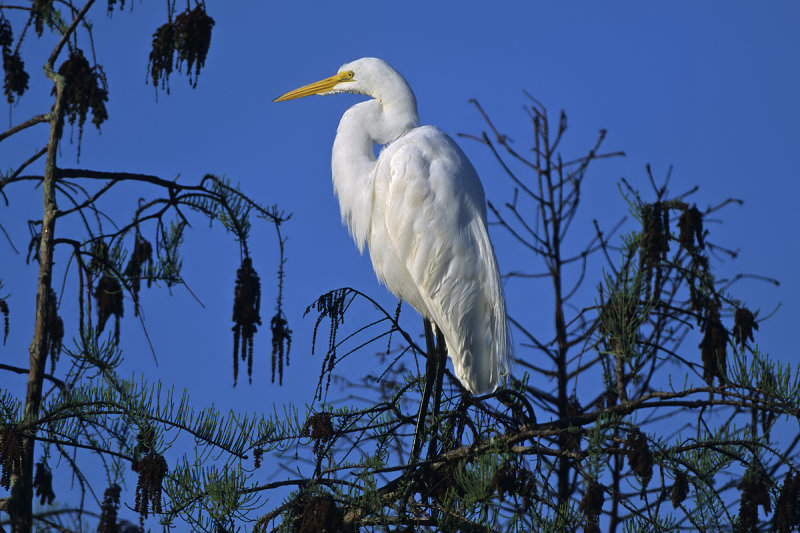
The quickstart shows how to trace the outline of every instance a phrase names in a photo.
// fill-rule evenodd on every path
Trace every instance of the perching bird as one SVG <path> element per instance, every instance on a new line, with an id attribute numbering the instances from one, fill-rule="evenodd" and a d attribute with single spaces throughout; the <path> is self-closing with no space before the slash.
<path id="1" fill-rule="evenodd" d="M 426 319 L 432 321 L 443 335 L 458 379 L 473 395 L 496 389 L 500 375 L 507 371 L 512 351 L 503 292 L 495 256 L 488 234 L 484 191 L 475 169 L 454 141 L 436 127 L 418 125 L 417 103 L 414 94 L 404 78 L 385 62 L 376 58 L 362 58 L 342 66 L 336 75 L 302 87 L 276 98 L 276 102 L 317 94 L 358 93 L 371 98 L 346 110 L 340 121 L 332 152 L 333 189 L 339 200 L 341 214 L 361 252 L 367 243 L 376 276 L 394 295 L 410 304 Z M 374 144 L 384 145 L 376 159 Z"/>

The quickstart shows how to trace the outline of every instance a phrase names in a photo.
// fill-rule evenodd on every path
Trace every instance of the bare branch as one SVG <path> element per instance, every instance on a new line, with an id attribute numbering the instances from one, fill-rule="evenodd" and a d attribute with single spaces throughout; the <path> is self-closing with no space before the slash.
<path id="1" fill-rule="evenodd" d="M 50 122 L 50 113 L 43 114 L 37 115 L 20 124 L 19 124 L 0 134 L 0 142 L 7 138 L 23 130 L 38 124 Z"/>

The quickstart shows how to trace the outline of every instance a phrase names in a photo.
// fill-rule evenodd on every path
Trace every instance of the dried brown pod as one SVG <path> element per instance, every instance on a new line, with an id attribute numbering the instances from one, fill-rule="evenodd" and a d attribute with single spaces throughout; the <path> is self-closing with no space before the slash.
<path id="1" fill-rule="evenodd" d="M 49 21 L 53 10 L 53 0 L 33 0 L 31 8 L 31 16 L 33 20 L 35 30 L 38 36 L 42 36 L 44 28 L 45 21 Z"/>
<path id="2" fill-rule="evenodd" d="M 703 377 L 709 386 L 713 386 L 713 381 L 715 377 L 719 379 L 720 383 L 724 383 L 726 377 L 727 355 L 727 344 L 728 338 L 727 331 L 721 323 L 718 304 L 711 307 L 703 325 L 704 336 L 700 344 L 703 367 Z"/>
<path id="3" fill-rule="evenodd" d="M 46 343 L 47 349 L 51 362 L 51 372 L 55 370 L 55 365 L 59 357 L 63 343 L 64 329 L 63 321 L 58 314 L 58 310 L 57 297 L 55 291 L 51 288 L 49 292 L 46 309 Z"/>
<path id="4" fill-rule="evenodd" d="M 6 95 L 8 103 L 12 103 L 21 96 L 28 88 L 29 75 L 24 69 L 24 63 L 19 55 L 19 51 L 13 49 L 13 34 L 10 22 L 0 13 L 0 46 L 2 49 L 4 76 L 4 92 Z"/>
<path id="5" fill-rule="evenodd" d="M 293 519 L 291 530 L 300 533 L 316 533 L 324 531 L 334 532 L 345 531 L 344 517 L 332 494 L 311 494 L 307 492 L 301 492 L 291 504 L 291 511 Z"/>
<path id="6" fill-rule="evenodd" d="M 124 9 L 125 4 L 125 0 L 108 0 L 107 3 L 108 12 L 110 15 L 113 11 L 115 6 L 119 1 L 119 8 L 120 10 Z"/>
<path id="7" fill-rule="evenodd" d="M 115 315 L 115 338 L 119 338 L 120 319 L 124 313 L 122 288 L 120 282 L 114 277 L 104 272 L 95 289 L 94 296 L 96 300 L 98 316 L 98 331 L 102 332 L 108 319 L 111 315 Z"/>
<path id="8" fill-rule="evenodd" d="M 334 436 L 335 432 L 330 413 L 318 413 L 309 417 L 306 421 L 302 429 L 301 436 L 310 437 L 314 442 L 314 453 L 319 454 L 323 444 L 331 440 Z"/>
<path id="9" fill-rule="evenodd" d="M 185 72 L 192 86 L 196 87 L 200 71 L 204 65 L 210 45 L 212 29 L 215 23 L 213 19 L 206 12 L 204 7 L 199 4 L 193 9 L 187 9 L 168 22 L 159 27 L 153 35 L 152 44 L 148 65 L 153 86 L 158 87 L 160 82 L 161 88 L 169 94 L 169 78 L 174 68 L 180 70 L 185 62 L 186 68 Z"/>
<path id="10" fill-rule="evenodd" d="M 14 425 L 7 425 L 0 430 L 0 468 L 3 472 L 0 475 L 0 486 L 4 487 L 6 490 L 10 490 L 11 477 L 21 475 L 23 471 L 23 457 L 22 436 L 20 431 Z"/>
<path id="11" fill-rule="evenodd" d="M 97 530 L 100 533 L 118 533 L 117 516 L 120 504 L 121 487 L 118 484 L 114 483 L 105 490 L 103 500 L 101 504 L 101 512 Z"/>
<path id="12" fill-rule="evenodd" d="M 35 490 L 35 495 L 39 497 L 40 505 L 51 505 L 55 497 L 52 484 L 52 472 L 43 457 L 36 465 L 36 468 L 33 481 L 33 486 Z"/>
<path id="13" fill-rule="evenodd" d="M 64 78 L 63 95 L 64 103 L 59 123 L 58 136 L 62 133 L 63 124 L 65 117 L 71 125 L 78 121 L 80 139 L 89 109 L 92 113 L 92 123 L 99 129 L 100 125 L 109 117 L 105 104 L 108 100 L 108 93 L 106 79 L 101 67 L 97 66 L 92 67 L 79 48 L 72 48 L 68 58 L 59 68 L 58 73 Z"/>
<path id="14" fill-rule="evenodd" d="M 177 57 L 175 65 L 179 70 L 184 62 L 186 63 L 186 73 L 193 87 L 196 87 L 200 71 L 204 65 L 210 45 L 212 29 L 215 23 L 199 3 L 194 9 L 185 11 L 177 16 L 174 22 Z"/>
<path id="15" fill-rule="evenodd" d="M 661 264 L 669 250 L 669 240 L 670 236 L 669 225 L 669 208 L 661 202 L 657 202 L 650 204 L 645 204 L 642 209 L 642 227 L 640 253 L 640 268 L 646 272 L 647 293 L 646 298 L 650 298 L 652 273 L 656 274 L 654 287 L 651 292 L 657 296 L 660 294 L 663 281 Z"/>
<path id="16" fill-rule="evenodd" d="M 800 529 L 800 473 L 791 471 L 786 474 L 776 502 L 772 526 L 772 531 L 779 533 L 788 533 Z"/>
<path id="17" fill-rule="evenodd" d="M 152 44 L 148 65 L 152 81 L 154 87 L 158 87 L 160 79 L 162 90 L 166 90 L 169 95 L 169 76 L 172 72 L 175 46 L 175 32 L 172 22 L 167 22 L 158 28 L 153 35 Z"/>
<path id="18" fill-rule="evenodd" d="M 736 529 L 737 533 L 754 533 L 759 531 L 758 506 L 763 507 L 765 513 L 769 513 L 771 509 L 770 493 L 769 488 L 769 479 L 763 468 L 751 467 L 746 470 L 737 488 L 742 492 L 739 511 L 739 521 Z"/>
<path id="19" fill-rule="evenodd" d="M 292 330 L 288 328 L 288 323 L 282 314 L 275 314 L 271 320 L 270 325 L 272 336 L 272 357 L 271 361 L 272 381 L 274 384 L 277 365 L 279 380 L 279 384 L 282 385 L 283 371 L 284 365 L 289 366 L 289 355 L 291 347 L 292 335 Z"/>
<path id="20" fill-rule="evenodd" d="M 24 63 L 20 56 L 18 50 L 7 54 L 5 50 L 3 52 L 4 86 L 4 90 L 8 103 L 12 104 L 23 95 L 28 88 L 29 75 L 24 68 Z"/>
<path id="21" fill-rule="evenodd" d="M 3 321 L 4 325 L 3 332 L 4 330 L 3 339 L 4 346 L 10 331 L 10 310 L 6 299 L 0 299 L 0 312 L 3 316 Z"/>
<path id="22" fill-rule="evenodd" d="M 143 520 L 148 517 L 150 511 L 160 513 L 162 509 L 161 499 L 162 493 L 162 480 L 168 471 L 168 467 L 166 461 L 163 456 L 153 451 L 152 451 L 138 461 L 138 478 L 135 499 L 134 511 L 139 513 L 140 517 L 140 524 L 143 524 Z"/>
<path id="23" fill-rule="evenodd" d="M 701 250 L 704 248 L 703 235 L 703 215 L 695 205 L 691 207 L 685 206 L 680 217 L 678 222 L 679 234 L 679 241 L 684 249 L 690 252 L 697 250 Z"/>
<path id="24" fill-rule="evenodd" d="M 580 502 L 580 507 L 586 517 L 586 522 L 584 528 L 584 532 L 599 532 L 598 519 L 601 512 L 604 501 L 604 487 L 599 483 L 592 481 L 587 488 L 585 493 Z"/>
<path id="25" fill-rule="evenodd" d="M 152 245 L 137 232 L 134 247 L 124 273 L 129 282 L 134 303 L 134 316 L 139 316 L 139 293 L 141 285 L 141 280 L 143 276 L 147 277 L 149 286 L 152 279 L 148 274 L 152 267 L 153 262 L 152 257 Z"/>
<path id="26" fill-rule="evenodd" d="M 253 267 L 251 257 L 245 257 L 237 271 L 237 276 L 234 293 L 233 312 L 232 319 L 234 323 L 232 330 L 234 334 L 233 365 L 235 386 L 238 376 L 238 367 L 239 353 L 241 350 L 241 358 L 248 361 L 248 379 L 252 382 L 253 339 L 258 327 L 261 323 L 260 312 L 260 300 L 261 294 L 260 279 Z"/>
<path id="27" fill-rule="evenodd" d="M 626 443 L 626 450 L 629 466 L 633 471 L 642 481 L 642 487 L 645 491 L 653 473 L 653 457 L 649 447 L 648 439 L 637 427 L 628 432 Z"/>
<path id="28" fill-rule="evenodd" d="M 735 314 L 733 331 L 735 340 L 739 345 L 744 345 L 748 339 L 752 341 L 754 340 L 753 330 L 758 330 L 758 323 L 756 322 L 754 314 L 748 309 L 743 307 L 737 309 Z"/>
<path id="29" fill-rule="evenodd" d="M 579 451 L 581 443 L 581 432 L 573 426 L 573 431 L 565 430 L 562 434 L 562 440 L 564 448 L 569 451 Z M 565 414 L 566 418 L 573 418 L 582 413 L 583 409 L 576 395 L 572 393 L 567 402 Z"/>
<path id="30" fill-rule="evenodd" d="M 673 507 L 677 508 L 685 499 L 689 491 L 689 479 L 686 473 L 679 471 L 676 475 L 674 483 L 670 493 L 670 497 Z"/>
<path id="31" fill-rule="evenodd" d="M 501 500 L 505 500 L 507 496 L 519 496 L 525 503 L 530 503 L 536 494 L 536 484 L 534 475 L 525 466 L 523 462 L 515 460 L 507 460 L 503 464 L 495 473 L 492 479 L 492 484 L 498 496 Z"/>

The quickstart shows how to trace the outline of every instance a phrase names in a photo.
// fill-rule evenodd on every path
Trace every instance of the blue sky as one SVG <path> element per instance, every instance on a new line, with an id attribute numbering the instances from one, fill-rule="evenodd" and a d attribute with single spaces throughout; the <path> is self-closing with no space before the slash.
<path id="1" fill-rule="evenodd" d="M 627 157 L 597 163 L 586 182 L 584 214 L 575 224 L 575 251 L 591 236 L 593 217 L 608 229 L 628 211 L 616 185 L 621 176 L 646 192 L 645 164 L 649 162 L 658 178 L 673 164 L 672 193 L 701 186 L 692 199 L 701 209 L 733 196 L 745 202 L 722 210 L 708 226 L 714 242 L 741 251 L 737 260 L 719 264 L 720 272 L 759 274 L 779 279 L 781 287 L 747 279 L 733 286 L 733 293 L 764 314 L 781 309 L 761 325 L 756 340 L 763 349 L 782 361 L 799 361 L 793 331 L 800 312 L 800 291 L 795 266 L 800 254 L 797 151 L 800 144 L 800 3 L 784 1 L 755 2 L 525 2 L 209 2 L 207 11 L 216 20 L 210 53 L 196 90 L 182 77 L 172 75 L 170 96 L 145 85 L 151 34 L 165 19 L 163 3 L 140 3 L 107 19 L 103 5 L 95 7 L 95 49 L 108 74 L 111 117 L 99 134 L 87 125 L 79 165 L 75 161 L 75 145 L 63 144 L 60 166 L 148 173 L 192 183 L 208 172 L 227 175 L 263 204 L 275 204 L 294 215 L 284 228 L 287 244 L 286 313 L 295 338 L 283 388 L 266 384 L 270 349 L 267 326 L 257 336 L 254 386 L 232 388 L 230 312 L 238 252 L 235 244 L 200 222 L 186 240 L 184 276 L 205 306 L 201 308 L 185 290 L 145 290 L 142 295 L 146 323 L 160 362 L 156 367 L 128 301 L 122 334 L 129 359 L 124 369 L 188 388 L 200 404 L 251 410 L 287 400 L 311 401 L 322 358 L 310 356 L 312 317 L 302 318 L 303 309 L 321 293 L 343 286 L 356 287 L 393 310 L 396 300 L 375 281 L 368 257 L 360 256 L 342 224 L 330 182 L 330 150 L 340 115 L 360 98 L 349 95 L 272 103 L 273 98 L 303 84 L 332 75 L 341 64 L 364 55 L 384 58 L 406 77 L 416 94 L 422 123 L 435 124 L 449 134 L 481 132 L 485 126 L 469 99 L 476 98 L 520 150 L 530 146 L 530 126 L 523 109 L 526 89 L 554 113 L 565 108 L 571 124 L 563 149 L 566 157 L 579 156 L 593 144 L 599 129 L 607 129 L 606 150 L 625 150 Z M 11 336 L 0 352 L 3 362 L 26 366 L 36 269 L 25 265 L 26 220 L 40 218 L 40 192 L 17 187 L 5 190 L 13 203 L 0 209 L 0 220 L 22 253 L 16 256 L 5 241 L 0 241 L 0 271 L 12 310 Z M 12 124 L 49 109 L 49 89 L 39 69 L 52 42 L 29 37 L 23 47 L 32 87 L 20 104 L 4 110 Z M 543 284 L 508 285 L 510 314 L 542 332 L 550 331 L 550 288 Z M 271 316 L 277 258 L 273 229 L 264 224 L 253 233 L 251 249 L 264 286 L 262 317 Z M 474 142 L 458 139 L 483 179 L 488 199 L 499 205 L 510 198 L 512 187 L 485 149 Z M 45 125 L 0 144 L 2 167 L 12 167 L 45 142 Z M 541 271 L 541 261 L 516 249 L 493 227 L 501 271 Z M 108 208 L 130 214 L 130 200 L 141 193 L 130 189 Z M 370 353 L 361 353 L 351 368 L 357 372 L 376 371 Z M 403 323 L 421 332 L 419 317 L 406 307 Z M 68 332 L 75 325 L 75 315 L 64 309 Z M 600 279 L 600 263 L 596 263 L 589 289 Z"/>

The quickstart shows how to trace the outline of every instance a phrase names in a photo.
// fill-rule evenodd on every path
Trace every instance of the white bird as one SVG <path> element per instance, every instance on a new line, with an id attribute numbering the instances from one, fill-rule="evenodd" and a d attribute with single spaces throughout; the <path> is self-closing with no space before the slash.
<path id="1" fill-rule="evenodd" d="M 453 139 L 435 127 L 418 125 L 417 103 L 414 94 L 404 78 L 385 62 L 376 58 L 363 58 L 341 66 L 336 75 L 302 87 L 276 98 L 276 102 L 317 94 L 358 93 L 371 98 L 350 108 L 342 116 L 333 146 L 332 165 L 333 187 L 340 204 L 341 214 L 361 253 L 366 243 L 377 278 L 395 295 L 412 306 L 426 319 L 432 321 L 443 335 L 458 379 L 473 395 L 496 390 L 500 376 L 507 372 L 512 352 L 505 302 L 496 259 L 488 233 L 484 190 L 475 169 Z M 379 156 L 375 156 L 375 144 L 382 146 Z"/>

